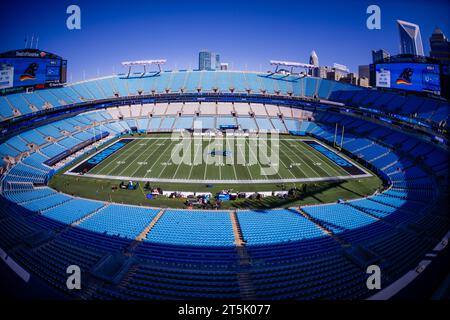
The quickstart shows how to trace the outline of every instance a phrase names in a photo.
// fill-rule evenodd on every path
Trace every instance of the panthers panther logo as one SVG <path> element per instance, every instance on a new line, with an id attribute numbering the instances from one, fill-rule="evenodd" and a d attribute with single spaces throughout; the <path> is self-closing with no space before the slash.
<path id="1" fill-rule="evenodd" d="M 38 64 L 36 63 L 31 63 L 20 77 L 20 81 L 32 80 L 36 79 L 36 73 L 38 69 Z"/>
<path id="2" fill-rule="evenodd" d="M 409 68 L 405 68 L 400 75 L 396 82 L 397 85 L 403 84 L 407 85 L 411 85 L 412 83 L 411 78 L 412 80 L 413 73 L 413 69 Z"/>

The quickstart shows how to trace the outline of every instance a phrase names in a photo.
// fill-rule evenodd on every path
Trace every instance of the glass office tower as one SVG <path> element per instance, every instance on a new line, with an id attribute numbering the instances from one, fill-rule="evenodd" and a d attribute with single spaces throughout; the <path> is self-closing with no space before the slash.
<path id="1" fill-rule="evenodd" d="M 400 20 L 397 20 L 398 28 L 400 36 L 400 52 L 403 54 L 411 54 L 415 55 L 424 56 L 423 46 L 419 27 L 418 25 L 408 22 Z"/>
<path id="2" fill-rule="evenodd" d="M 215 53 L 204 50 L 199 52 L 199 62 L 198 69 L 201 70 L 220 70 L 220 55 Z"/>

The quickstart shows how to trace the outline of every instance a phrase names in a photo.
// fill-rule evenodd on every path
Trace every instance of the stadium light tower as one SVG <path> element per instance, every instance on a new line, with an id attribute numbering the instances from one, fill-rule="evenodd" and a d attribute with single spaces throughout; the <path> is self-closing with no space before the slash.
<path id="1" fill-rule="evenodd" d="M 134 66 L 143 66 L 144 68 L 144 73 L 141 75 L 145 75 L 147 73 L 147 69 L 146 71 L 148 65 L 157 65 L 159 71 L 155 73 L 158 74 L 162 72 L 161 65 L 165 64 L 167 60 L 165 59 L 159 59 L 157 60 L 144 60 L 132 61 L 128 61 L 122 62 L 122 65 L 129 68 L 128 74 L 128 78 L 130 76 L 131 72 L 131 68 Z"/>

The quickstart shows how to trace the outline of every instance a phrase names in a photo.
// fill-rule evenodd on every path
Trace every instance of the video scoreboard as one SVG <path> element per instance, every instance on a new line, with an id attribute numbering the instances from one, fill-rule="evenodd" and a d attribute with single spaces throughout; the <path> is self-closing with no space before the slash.
<path id="1" fill-rule="evenodd" d="M 0 90 L 7 91 L 16 88 L 32 87 L 36 88 L 40 88 L 60 85 L 66 82 L 67 66 L 67 61 L 56 55 L 47 52 L 34 49 L 24 49 L 6 52 L 0 55 Z"/>
<path id="2" fill-rule="evenodd" d="M 420 63 L 384 63 L 375 65 L 375 83 L 376 87 L 385 88 L 391 88 L 395 89 L 419 92 L 427 92 L 440 95 L 441 91 L 441 80 L 440 67 L 438 64 Z"/>

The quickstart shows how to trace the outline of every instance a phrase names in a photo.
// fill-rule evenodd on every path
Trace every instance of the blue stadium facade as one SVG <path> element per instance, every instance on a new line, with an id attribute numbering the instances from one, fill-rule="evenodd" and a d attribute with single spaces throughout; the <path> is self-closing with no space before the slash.
<path id="1" fill-rule="evenodd" d="M 445 135 L 448 128 L 448 101 L 363 88 L 318 78 L 247 72 L 221 71 L 168 71 L 152 76 L 114 76 L 77 83 L 58 88 L 0 96 L 1 159 L 4 170 L 1 179 L 0 248 L 33 276 L 37 277 L 63 297 L 90 299 L 365 299 L 375 294 L 366 287 L 366 266 L 376 264 L 383 269 L 382 288 L 386 287 L 411 270 L 449 234 L 450 220 L 445 208 L 448 194 L 448 150 L 437 143 L 436 137 Z M 196 211 L 138 207 L 83 199 L 59 193 L 45 186 L 55 171 L 45 163 L 82 143 L 94 140 L 99 133 L 106 132 L 113 136 L 127 132 L 133 127 L 149 132 L 191 129 L 195 120 L 201 121 L 205 129 L 233 123 L 250 130 L 277 129 L 285 133 L 300 131 L 332 145 L 336 124 L 346 125 L 342 148 L 384 179 L 389 186 L 386 191 L 368 197 L 340 203 L 272 210 Z M 202 104 L 216 102 L 255 105 L 253 115 L 241 116 L 202 113 Z M 143 105 L 154 105 L 158 102 L 197 103 L 201 112 L 148 115 Z M 68 290 L 66 286 L 66 267 L 74 264 L 82 268 L 85 291 Z M 254 111 L 257 107 L 271 105 L 292 111 L 282 116 L 268 112 Z M 313 111 L 314 118 L 309 121 L 296 119 L 293 110 Z M 116 108 L 121 117 L 112 117 L 105 108 Z M 149 233 L 143 230 L 156 220 Z M 235 243 L 236 232 L 244 242 Z"/>

